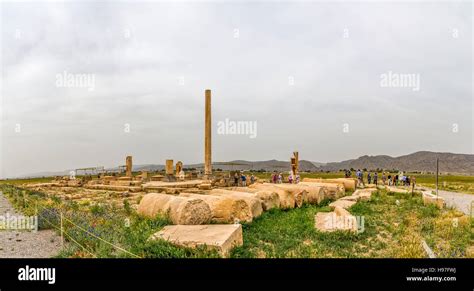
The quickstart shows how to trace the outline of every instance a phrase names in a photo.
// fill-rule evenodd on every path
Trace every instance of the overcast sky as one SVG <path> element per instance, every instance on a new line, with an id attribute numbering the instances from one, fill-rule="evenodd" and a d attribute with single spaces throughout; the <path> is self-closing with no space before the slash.
<path id="1" fill-rule="evenodd" d="M 203 162 L 204 144 L 204 89 L 212 89 L 213 137 L 213 161 L 289 159 L 292 151 L 299 150 L 301 159 L 324 162 L 356 158 L 362 155 L 402 155 L 422 150 L 462 153 L 473 153 L 472 51 L 472 8 L 470 2 L 452 3 L 314 3 L 306 2 L 186 3 L 154 2 L 136 3 L 131 1 L 118 3 L 103 2 L 67 3 L 54 2 L 1 4 L 2 92 L 1 112 L 2 130 L 0 177 L 12 177 L 30 173 L 98 166 L 110 167 L 125 164 L 125 155 L 133 155 L 134 164 L 164 164 L 165 159 L 181 160 L 186 164 Z M 217 135 L 217 123 L 227 118 L 232 121 L 253 121 L 258 125 L 256 139 L 245 135 Z M 390 71 L 394 77 L 409 73 L 419 77 L 419 91 L 413 87 L 382 86 L 381 81 Z M 75 82 L 62 86 L 59 80 L 63 74 L 76 77 L 85 74 L 92 80 L 87 87 Z"/>

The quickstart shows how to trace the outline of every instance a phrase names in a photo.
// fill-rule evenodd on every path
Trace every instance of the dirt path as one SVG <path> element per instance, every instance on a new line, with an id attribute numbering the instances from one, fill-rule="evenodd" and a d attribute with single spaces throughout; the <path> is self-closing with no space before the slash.
<path id="1" fill-rule="evenodd" d="M 0 230 L 0 258 L 46 258 L 54 256 L 61 250 L 61 243 L 60 238 L 53 230 L 29 231 Z M 2 193 L 0 191 L 0 216 L 4 217 L 16 215 L 21 215 L 12 206 Z"/>
<path id="2" fill-rule="evenodd" d="M 448 207 L 454 207 L 468 215 L 472 214 L 471 213 L 471 203 L 473 203 L 474 199 L 474 194 L 461 193 L 457 192 L 453 192 L 441 190 L 438 191 L 440 197 L 444 198 Z M 436 190 L 424 187 L 419 187 L 430 191 L 434 191 Z M 474 208 L 472 212 L 474 216 Z"/>

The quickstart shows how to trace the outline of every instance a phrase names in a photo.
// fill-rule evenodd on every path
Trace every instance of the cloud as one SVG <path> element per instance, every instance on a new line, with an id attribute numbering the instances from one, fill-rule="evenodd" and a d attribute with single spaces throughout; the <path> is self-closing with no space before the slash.
<path id="1" fill-rule="evenodd" d="M 126 154 L 133 154 L 135 163 L 163 163 L 167 157 L 193 164 L 203 160 L 203 131 L 204 89 L 213 89 L 213 126 L 221 119 L 257 121 L 258 137 L 250 140 L 244 136 L 217 135 L 214 130 L 213 158 L 220 161 L 239 159 L 259 160 L 286 159 L 297 148 L 302 158 L 317 161 L 337 161 L 367 154 L 401 155 L 418 150 L 430 150 L 472 153 L 472 107 L 465 104 L 472 104 L 472 17 L 470 3 L 324 3 L 246 2 L 242 3 L 100 2 L 69 3 L 44 2 L 40 3 L 2 3 L 2 155 L 0 176 L 8 177 L 35 172 L 97 165 L 112 166 L 122 164 Z M 415 93 L 409 88 L 384 88 L 380 86 L 380 75 L 388 72 L 420 74 L 421 90 Z M 64 73 L 94 75 L 94 89 L 75 87 L 57 88 L 56 75 Z M 344 123 L 350 124 L 350 133 L 342 133 Z M 459 132 L 452 133 L 453 122 L 459 124 Z M 21 132 L 14 132 L 16 124 L 21 124 Z M 130 134 L 123 131 L 127 123 L 131 129 Z"/>

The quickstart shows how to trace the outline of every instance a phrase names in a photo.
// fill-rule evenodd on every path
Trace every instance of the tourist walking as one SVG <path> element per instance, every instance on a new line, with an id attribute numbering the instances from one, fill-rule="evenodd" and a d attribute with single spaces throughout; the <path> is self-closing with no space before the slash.
<path id="1" fill-rule="evenodd" d="M 368 181 L 368 184 L 371 184 L 371 172 L 369 172 L 367 177 Z"/>
<path id="2" fill-rule="evenodd" d="M 374 184 L 377 185 L 378 179 L 378 174 L 376 171 L 374 174 L 373 181 L 374 179 Z"/>
<path id="3" fill-rule="evenodd" d="M 234 175 L 234 185 L 237 186 L 239 185 L 239 177 L 237 173 L 237 171 Z"/>
<path id="4" fill-rule="evenodd" d="M 356 173 L 356 175 L 358 179 L 359 183 L 365 186 L 364 183 L 363 178 L 363 174 L 361 170 L 359 168 Z"/>
<path id="5" fill-rule="evenodd" d="M 272 179 L 273 181 L 272 182 L 276 184 L 277 182 L 278 176 L 276 172 L 275 172 L 272 178 L 274 179 Z"/>
<path id="6" fill-rule="evenodd" d="M 245 187 L 246 186 L 246 182 L 247 178 L 242 172 L 241 178 L 242 186 Z"/>

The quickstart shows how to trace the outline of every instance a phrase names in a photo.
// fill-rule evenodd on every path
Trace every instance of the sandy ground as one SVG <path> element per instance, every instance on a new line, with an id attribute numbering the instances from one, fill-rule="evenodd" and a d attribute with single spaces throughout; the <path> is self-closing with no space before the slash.
<path id="1" fill-rule="evenodd" d="M 61 247 L 60 237 L 52 230 L 43 230 L 35 232 L 33 231 L 26 231 L 0 230 L 0 258 L 46 258 L 54 256 L 60 251 Z M 7 213 L 11 216 L 14 215 L 18 215 L 8 200 L 0 193 L 0 216 L 6 217 Z"/>

